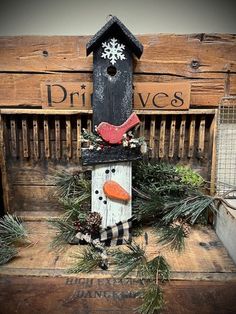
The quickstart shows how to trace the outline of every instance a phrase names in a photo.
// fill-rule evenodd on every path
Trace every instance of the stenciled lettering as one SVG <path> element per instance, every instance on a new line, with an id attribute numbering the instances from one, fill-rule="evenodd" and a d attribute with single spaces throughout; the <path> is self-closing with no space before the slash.
<path id="1" fill-rule="evenodd" d="M 138 93 L 139 98 L 143 107 L 144 108 L 145 108 L 148 101 L 149 97 L 151 93 L 148 93 L 146 100 L 144 102 L 143 96 L 142 98 L 142 93 Z"/>
<path id="2" fill-rule="evenodd" d="M 172 99 L 171 104 L 172 106 L 177 107 L 181 107 L 184 103 L 184 101 L 182 97 L 181 97 L 183 93 L 179 91 L 180 92 L 175 92 L 174 95 L 174 99 Z"/>
<path id="3" fill-rule="evenodd" d="M 47 87 L 47 94 L 48 106 L 50 107 L 54 106 L 51 104 L 56 103 L 60 103 L 64 102 L 67 97 L 67 92 L 66 90 L 62 85 L 58 84 L 55 84 L 51 85 L 46 85 Z M 62 96 L 61 100 L 57 101 L 53 100 L 52 95 L 52 87 L 58 87 L 62 92 Z"/>
<path id="4" fill-rule="evenodd" d="M 157 93 L 156 96 L 155 94 L 152 100 L 153 105 L 158 108 L 163 108 L 167 106 L 168 104 L 161 105 L 157 103 L 156 102 L 156 98 L 160 99 L 163 98 L 167 98 L 169 97 L 168 94 L 167 94 L 163 92 L 159 92 L 161 93 Z"/>

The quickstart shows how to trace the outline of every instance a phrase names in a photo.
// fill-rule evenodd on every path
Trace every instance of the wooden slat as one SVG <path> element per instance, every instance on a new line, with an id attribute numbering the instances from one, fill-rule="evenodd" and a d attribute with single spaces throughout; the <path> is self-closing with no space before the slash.
<path id="1" fill-rule="evenodd" d="M 194 154 L 194 149 L 195 135 L 196 119 L 195 115 L 192 115 L 191 118 L 190 122 L 189 135 L 189 139 L 188 156 L 190 158 L 192 158 Z"/>
<path id="2" fill-rule="evenodd" d="M 143 115 L 138 118 L 140 118 L 140 122 L 139 135 L 140 137 L 144 137 L 145 135 L 145 116 Z"/>
<path id="3" fill-rule="evenodd" d="M 71 121 L 69 116 L 66 116 L 66 155 L 67 159 L 70 159 L 72 156 L 72 142 L 71 125 Z"/>
<path id="4" fill-rule="evenodd" d="M 59 160 L 61 157 L 61 135 L 60 118 L 57 116 L 56 115 L 55 122 L 55 155 L 57 160 Z"/>
<path id="5" fill-rule="evenodd" d="M 26 119 L 24 117 L 22 120 L 22 142 L 23 152 L 23 156 L 24 158 L 28 158 L 29 156 L 29 151 L 28 134 L 28 124 Z"/>
<path id="6" fill-rule="evenodd" d="M 41 109 L 19 109 L 13 108 L 11 109 L 7 108 L 5 109 L 1 109 L 1 114 L 30 114 L 55 115 L 66 115 L 87 114 L 92 114 L 92 110 L 79 110 L 71 109 L 67 110 Z M 134 112 L 140 115 L 158 115 L 163 114 L 168 115 L 172 114 L 173 115 L 179 115 L 180 113 L 178 110 L 176 111 L 160 110 L 156 109 L 158 110 L 134 110 Z M 181 114 L 189 115 L 194 114 L 200 115 L 201 114 L 213 114 L 215 113 L 215 109 L 191 109 L 191 107 L 188 111 L 182 110 Z"/>
<path id="7" fill-rule="evenodd" d="M 90 134 L 92 131 L 92 120 L 89 118 L 87 118 L 87 130 Z M 88 147 L 92 144 L 91 143 L 89 140 L 87 143 Z"/>
<path id="8" fill-rule="evenodd" d="M 45 115 L 43 123 L 44 125 L 44 148 L 45 158 L 49 158 L 50 156 L 50 150 L 49 133 L 49 128 L 48 117 L 46 116 Z"/>
<path id="9" fill-rule="evenodd" d="M 170 133 L 169 148 L 168 156 L 171 158 L 173 158 L 174 154 L 175 146 L 175 140 L 176 124 L 176 116 L 172 116 L 170 129 Z"/>
<path id="10" fill-rule="evenodd" d="M 210 191 L 211 195 L 214 195 L 216 191 L 216 183 L 215 185 L 216 179 L 216 144 L 217 126 L 218 112 L 216 109 L 216 112 L 211 124 L 210 129 L 210 145 L 208 146 L 212 147 L 211 152 L 211 159 L 212 157 L 211 166 L 211 172 L 210 177 L 211 175 L 210 184 Z"/>
<path id="11" fill-rule="evenodd" d="M 79 117 L 77 117 L 76 124 L 77 133 L 76 131 L 77 136 L 76 141 L 77 158 L 80 158 L 81 156 L 81 118 Z"/>
<path id="12" fill-rule="evenodd" d="M 184 148 L 185 136 L 186 120 L 186 116 L 184 115 L 180 118 L 182 119 L 181 121 L 180 128 L 179 143 L 178 156 L 179 158 L 183 158 L 184 156 Z"/>
<path id="13" fill-rule="evenodd" d="M 155 157 L 155 134 L 156 122 L 156 118 L 153 114 L 153 116 L 151 116 L 150 129 L 149 148 L 150 146 L 150 157 Z"/>
<path id="14" fill-rule="evenodd" d="M 34 116 L 33 119 L 33 151 L 34 159 L 37 160 L 39 159 L 39 125 L 37 116 Z"/>
<path id="15" fill-rule="evenodd" d="M 160 127 L 160 134 L 159 151 L 159 158 L 163 158 L 165 155 L 165 137 L 166 121 L 166 116 L 162 116 Z"/>
<path id="16" fill-rule="evenodd" d="M 7 161 L 6 157 L 6 153 L 5 138 L 6 130 L 4 118 L 1 114 L 0 116 L 0 161 L 1 173 L 2 177 L 1 178 L 2 182 L 1 183 L 3 195 L 3 203 L 5 212 L 7 212 L 11 213 L 10 203 L 9 194 L 9 189 L 8 174 L 6 161 Z"/>
<path id="17" fill-rule="evenodd" d="M 11 118 L 10 121 L 10 125 L 11 141 L 11 156 L 13 157 L 17 157 L 17 137 L 16 122 L 15 118 Z"/>
<path id="18" fill-rule="evenodd" d="M 204 152 L 205 136 L 205 126 L 206 120 L 205 115 L 202 115 L 200 121 L 199 129 L 198 146 L 198 155 L 200 159 L 203 156 Z"/>

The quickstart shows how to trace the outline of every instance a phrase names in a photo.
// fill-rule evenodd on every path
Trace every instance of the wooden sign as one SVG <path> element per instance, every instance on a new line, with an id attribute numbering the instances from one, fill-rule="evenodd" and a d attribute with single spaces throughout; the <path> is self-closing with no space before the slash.
<path id="1" fill-rule="evenodd" d="M 190 95 L 191 85 L 187 80 L 182 82 L 156 83 L 137 82 L 133 84 L 133 108 L 137 110 L 185 110 L 189 109 L 190 103 Z M 73 109 L 88 110 L 92 109 L 93 89 L 93 82 L 47 82 L 45 83 L 41 83 L 41 91 L 42 105 L 44 108 L 55 109 Z"/>

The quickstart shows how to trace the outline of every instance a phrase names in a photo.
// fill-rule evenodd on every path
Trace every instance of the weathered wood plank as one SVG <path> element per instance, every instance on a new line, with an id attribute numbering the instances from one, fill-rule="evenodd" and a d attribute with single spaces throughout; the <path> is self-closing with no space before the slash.
<path id="1" fill-rule="evenodd" d="M 209 147 L 211 147 L 211 165 L 210 182 L 210 191 L 211 195 L 214 195 L 216 191 L 216 142 L 217 130 L 217 126 L 218 112 L 216 109 L 216 112 L 211 124 L 210 131 L 210 143 L 213 144 Z"/>
<path id="2" fill-rule="evenodd" d="M 170 133 L 169 144 L 169 148 L 168 157 L 173 158 L 175 149 L 175 140 L 176 124 L 176 117 L 174 116 L 172 116 L 171 120 Z"/>
<path id="3" fill-rule="evenodd" d="M 190 35 L 158 34 L 152 35 L 142 35 L 136 36 L 145 47 L 143 55 L 141 60 L 136 62 L 134 72 L 138 72 L 155 73 L 157 68 L 159 73 L 170 73 L 185 76 L 194 77 L 198 72 L 227 71 L 236 71 L 235 57 L 236 53 L 236 40 L 235 35 L 227 34 L 194 34 Z M 90 40 L 91 36 L 16 36 L 14 37 L 0 37 L 0 67 L 2 71 L 53 71 L 57 70 L 82 71 L 92 71 L 92 57 L 86 57 L 86 43 Z"/>
<path id="4" fill-rule="evenodd" d="M 71 125 L 71 121 L 69 116 L 66 116 L 66 158 L 69 159 L 72 157 L 72 140 Z"/>
<path id="5" fill-rule="evenodd" d="M 189 131 L 189 139 L 188 156 L 190 158 L 192 158 L 194 154 L 194 147 L 195 135 L 196 119 L 195 115 L 191 116 Z"/>
<path id="6" fill-rule="evenodd" d="M 57 116 L 56 115 L 55 122 L 55 151 L 56 159 L 59 160 L 61 156 L 61 135 L 60 118 Z"/>
<path id="7" fill-rule="evenodd" d="M 139 128 L 139 136 L 141 137 L 145 137 L 145 116 L 141 115 L 143 116 L 139 116 L 140 121 Z"/>
<path id="8" fill-rule="evenodd" d="M 185 138 L 186 122 L 186 116 L 184 115 L 182 115 L 181 120 L 180 129 L 179 140 L 178 157 L 180 158 L 184 158 L 185 148 Z"/>
<path id="9" fill-rule="evenodd" d="M 106 278 L 92 278 L 56 277 L 52 278 L 38 277 L 30 277 L 2 276 L 0 280 L 0 287 L 1 291 L 0 298 L 3 313 L 12 314 L 16 312 L 28 314 L 32 313 L 32 307 L 36 313 L 49 313 L 54 314 L 61 313 L 70 314 L 74 313 L 99 314 L 111 313 L 120 314 L 137 312 L 135 310 L 141 304 L 141 300 L 137 297 L 136 292 L 143 288 L 143 282 L 136 279 L 129 278 L 121 280 Z M 207 314 L 214 313 L 216 308 L 218 313 L 230 314 L 236 312 L 235 295 L 236 281 L 222 282 L 212 281 L 208 282 L 198 281 L 180 281 L 176 280 L 169 283 L 164 286 L 164 293 L 166 304 L 165 309 L 162 313 L 169 314 L 175 313 L 190 314 L 198 314 L 201 306 L 201 313 Z M 14 298 L 9 302 L 9 295 L 14 295 Z M 27 302 L 22 302 L 22 300 L 27 300 Z"/>
<path id="10" fill-rule="evenodd" d="M 11 213 L 11 210 L 9 198 L 9 185 L 7 168 L 6 150 L 5 142 L 6 136 L 6 128 L 4 118 L 1 114 L 0 117 L 0 161 L 2 181 L 3 200 L 4 210 L 7 212 Z"/>
<path id="11" fill-rule="evenodd" d="M 81 130 L 81 119 L 79 116 L 76 121 L 76 141 L 77 143 L 76 148 L 76 152 L 77 158 L 80 158 L 81 156 L 81 135 L 82 137 Z"/>
<path id="12" fill-rule="evenodd" d="M 200 121 L 199 131 L 198 142 L 198 155 L 200 159 L 202 157 L 204 153 L 205 141 L 205 126 L 206 122 L 205 115 L 202 115 Z"/>
<path id="13" fill-rule="evenodd" d="M 131 201 L 125 202 L 120 202 L 116 200 L 109 199 L 104 193 L 103 188 L 104 183 L 109 180 L 113 180 L 120 184 L 131 196 L 132 192 L 132 171 L 131 162 L 122 162 L 122 163 L 95 165 L 92 171 L 92 211 L 99 212 L 103 218 L 102 222 L 102 226 L 105 227 L 111 225 L 118 222 L 122 219 L 123 220 L 129 219 L 131 217 L 132 213 Z"/>
<path id="14" fill-rule="evenodd" d="M 50 143 L 49 132 L 49 128 L 48 117 L 46 116 L 45 115 L 43 123 L 44 127 L 44 152 L 45 158 L 49 158 L 50 156 Z"/>
<path id="15" fill-rule="evenodd" d="M 33 121 L 33 151 L 34 159 L 37 160 L 39 159 L 40 154 L 39 150 L 40 152 L 39 143 L 39 128 L 38 117 L 36 116 L 34 116 Z"/>
<path id="16" fill-rule="evenodd" d="M 28 135 L 29 137 L 28 132 L 28 125 L 27 120 L 28 119 L 24 118 L 22 120 L 22 140 L 23 156 L 24 158 L 28 158 L 29 156 L 29 150 Z"/>
<path id="17" fill-rule="evenodd" d="M 32 211 L 30 210 L 39 211 L 46 211 L 61 210 L 62 208 L 58 201 L 58 197 L 55 194 L 56 191 L 54 186 L 47 185 L 43 186 L 16 185 L 12 186 L 11 184 L 10 193 L 10 207 L 12 212 L 19 211 Z"/>
<path id="18" fill-rule="evenodd" d="M 92 80 L 91 74 L 85 73 L 65 73 L 61 74 L 55 73 L 50 74 L 48 73 L 34 75 L 32 74 L 9 74 L 11 73 L 6 74 L 0 73 L 0 103 L 2 107 L 11 106 L 33 107 L 42 106 L 41 84 L 45 83 L 45 91 L 47 88 L 47 84 L 51 83 L 52 84 L 58 83 L 63 85 L 63 82 L 68 83 L 73 83 L 76 87 L 79 82 L 91 82 Z M 192 107 L 197 106 L 217 106 L 224 95 L 225 76 L 219 77 L 221 75 L 217 73 L 218 77 L 215 78 L 210 76 L 211 74 L 205 73 L 199 78 L 195 77 L 189 80 L 191 84 L 191 96 L 190 103 Z M 158 71 L 158 74 L 145 76 L 146 75 L 138 74 L 134 75 L 134 85 L 139 82 L 170 82 L 182 82 L 179 76 L 169 76 L 165 74 L 161 75 Z M 69 101 L 70 97 L 69 91 L 67 91 L 66 99 Z M 61 108 L 65 108 L 62 102 L 61 104 L 60 103 Z M 63 95 L 63 91 L 62 93 L 61 98 Z"/>
<path id="19" fill-rule="evenodd" d="M 159 150 L 159 158 L 163 158 L 165 155 L 165 138 L 166 122 L 166 116 L 162 116 L 160 127 L 160 133 Z"/>
<path id="20" fill-rule="evenodd" d="M 37 106 L 42 106 L 41 86 L 44 81 L 46 90 L 48 82 L 63 84 L 63 82 L 74 82 L 75 85 L 78 85 L 78 79 L 81 83 L 91 81 L 91 74 L 76 74 L 72 73 L 54 74 L 38 74 L 37 76 L 30 74 L 0 74 L 0 100 L 1 106 Z M 224 95 L 224 86 L 225 78 L 203 78 L 197 79 L 191 79 L 191 106 L 215 106 L 219 104 L 220 100 Z M 155 76 L 153 75 L 145 76 L 140 74 L 138 75 L 134 75 L 134 84 L 137 82 L 156 82 L 157 80 L 161 82 L 173 82 L 180 81 L 179 77 L 168 76 L 159 74 Z M 66 98 L 69 102 L 70 95 L 68 90 Z M 61 103 L 61 108 L 63 108 L 63 103 Z M 11 92 L 14 88 L 14 94 Z"/>
<path id="21" fill-rule="evenodd" d="M 155 144 L 156 136 L 155 138 L 156 128 L 156 118 L 154 114 L 152 117 L 151 115 L 150 128 L 149 141 L 150 153 L 150 157 L 154 158 L 155 156 Z"/>
<path id="22" fill-rule="evenodd" d="M 230 96 L 236 96 L 236 76 L 235 72 L 233 75 L 231 72 L 229 80 L 230 81 L 229 88 L 229 92 Z"/>
<path id="23" fill-rule="evenodd" d="M 12 157 L 17 157 L 17 131 L 16 120 L 13 118 L 11 118 L 10 121 L 10 126 L 11 142 L 11 153 Z"/>

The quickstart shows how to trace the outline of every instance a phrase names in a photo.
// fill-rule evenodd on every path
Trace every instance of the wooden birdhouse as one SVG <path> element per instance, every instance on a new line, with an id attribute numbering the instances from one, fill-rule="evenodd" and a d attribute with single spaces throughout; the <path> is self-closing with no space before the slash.
<path id="1" fill-rule="evenodd" d="M 133 69 L 133 56 L 140 58 L 143 50 L 142 45 L 119 20 L 115 15 L 97 33 L 87 44 L 87 56 L 93 51 L 93 130 L 98 131 L 105 141 L 111 145 L 103 150 L 95 151 L 88 150 L 83 153 L 83 160 L 84 164 L 95 164 L 92 174 L 92 210 L 101 213 L 103 218 L 103 227 L 131 217 L 131 172 L 132 172 L 130 160 L 137 159 L 139 155 L 135 150 L 129 150 L 124 148 L 121 144 L 122 137 L 126 131 L 138 124 L 139 120 L 136 114 L 132 114 Z M 124 198 L 118 196 L 119 192 Z"/>
<path id="2" fill-rule="evenodd" d="M 94 126 L 98 125 L 102 122 L 108 122 L 117 125 L 121 125 L 130 115 L 132 111 L 132 90 L 133 82 L 132 78 L 133 74 L 133 55 L 139 58 L 142 54 L 143 49 L 142 45 L 120 21 L 117 17 L 114 16 L 103 26 L 87 44 L 87 56 L 93 51 L 93 120 Z"/>

